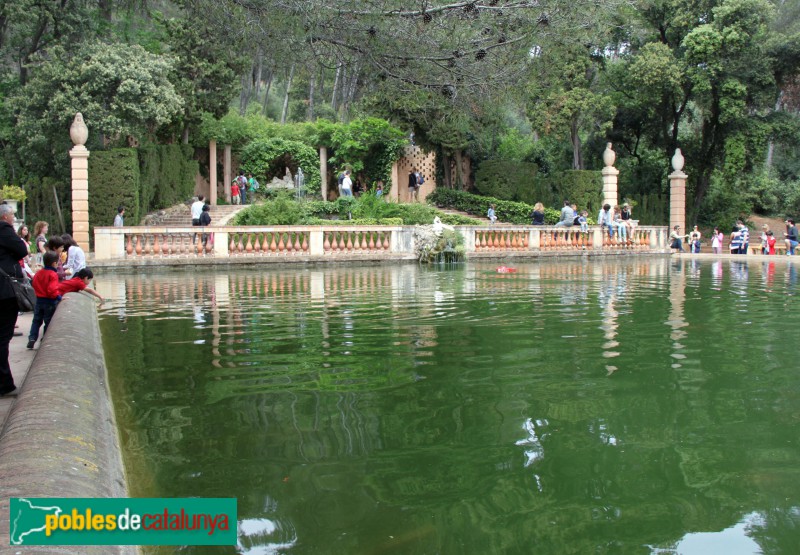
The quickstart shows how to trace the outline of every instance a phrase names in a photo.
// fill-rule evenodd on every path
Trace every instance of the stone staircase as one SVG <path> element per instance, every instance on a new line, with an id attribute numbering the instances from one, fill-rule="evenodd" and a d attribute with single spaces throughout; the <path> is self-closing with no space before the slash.
<path id="1" fill-rule="evenodd" d="M 140 225 L 153 226 L 170 226 L 174 227 L 191 226 L 191 221 L 190 204 L 182 204 L 148 214 L 142 221 Z M 212 225 L 218 226 L 227 224 L 232 217 L 248 205 L 218 205 L 210 207 L 210 213 L 212 221 Z"/>

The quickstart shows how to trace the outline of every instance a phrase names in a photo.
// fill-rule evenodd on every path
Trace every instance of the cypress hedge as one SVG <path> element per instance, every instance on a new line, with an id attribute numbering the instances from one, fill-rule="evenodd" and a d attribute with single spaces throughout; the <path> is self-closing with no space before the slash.
<path id="1" fill-rule="evenodd" d="M 98 226 L 111 226 L 119 206 L 126 207 L 126 222 L 131 224 L 138 223 L 140 216 L 140 192 L 141 186 L 139 162 L 136 149 L 130 148 L 122 148 L 92 152 L 89 164 L 89 209 L 90 237 L 93 237 L 93 227 Z"/>
<path id="2" fill-rule="evenodd" d="M 135 225 L 148 212 L 177 204 L 192 197 L 199 163 L 192 159 L 193 149 L 187 145 L 158 145 L 138 148 L 125 148 L 92 152 L 89 165 L 90 213 L 90 234 L 95 225 L 105 226 L 112 225 L 118 206 L 126 207 L 126 224 Z"/>

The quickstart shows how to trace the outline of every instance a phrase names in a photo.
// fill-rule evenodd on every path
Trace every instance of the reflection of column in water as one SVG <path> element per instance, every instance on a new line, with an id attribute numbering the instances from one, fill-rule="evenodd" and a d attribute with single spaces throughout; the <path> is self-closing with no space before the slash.
<path id="1" fill-rule="evenodd" d="M 619 314 L 615 307 L 617 299 L 613 282 L 606 284 L 605 291 L 601 291 L 598 298 L 602 308 L 603 320 L 601 326 L 604 332 L 605 343 L 602 345 L 604 358 L 617 358 L 621 353 L 615 349 L 620 345 L 617 340 L 619 324 Z M 613 374 L 618 368 L 613 365 L 606 365 L 607 375 Z"/>
<path id="2" fill-rule="evenodd" d="M 684 316 L 686 278 L 683 266 L 681 266 L 675 271 L 671 273 L 669 285 L 670 290 L 669 295 L 670 307 L 669 320 L 665 323 L 673 329 L 670 336 L 673 342 L 672 346 L 673 350 L 672 357 L 676 362 L 672 364 L 672 368 L 680 368 L 682 365 L 677 361 L 686 358 L 685 355 L 679 352 L 685 346 L 679 342 L 686 337 L 687 333 L 683 328 L 688 326 Z"/>
<path id="3" fill-rule="evenodd" d="M 322 271 L 312 271 L 310 274 L 310 289 L 311 299 L 316 301 L 319 300 L 324 300 L 325 296 L 325 273 Z"/>
<path id="4" fill-rule="evenodd" d="M 127 287 L 126 280 L 118 276 L 108 275 L 95 277 L 94 284 L 95 290 L 105 298 L 107 302 L 118 307 L 118 318 L 123 321 L 126 317 L 127 301 Z"/>
<path id="5" fill-rule="evenodd" d="M 221 341 L 221 312 L 228 309 L 230 302 L 230 293 L 231 281 L 229 275 L 225 273 L 216 273 L 211 288 L 214 301 L 212 308 L 212 353 L 215 358 L 211 362 L 216 367 L 222 367 L 220 347 Z"/>

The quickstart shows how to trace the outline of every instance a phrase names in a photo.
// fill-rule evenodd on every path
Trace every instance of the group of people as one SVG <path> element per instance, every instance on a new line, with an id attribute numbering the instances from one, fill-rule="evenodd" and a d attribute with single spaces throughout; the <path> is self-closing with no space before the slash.
<path id="1" fill-rule="evenodd" d="M 205 227 L 211 225 L 210 206 L 203 195 L 199 195 L 196 201 L 193 202 L 190 208 L 192 221 L 192 226 L 197 227 Z M 212 235 L 204 232 L 201 235 L 201 239 L 204 249 L 207 245 L 209 240 Z M 197 235 L 195 232 L 192 237 L 192 245 L 196 244 Z"/>
<path id="2" fill-rule="evenodd" d="M 363 193 L 368 192 L 368 188 L 357 179 L 353 181 L 351 170 L 348 169 L 341 172 L 338 177 L 338 187 L 339 197 L 358 197 Z M 378 180 L 375 184 L 372 191 L 376 197 L 381 198 L 384 194 L 384 184 L 383 180 Z"/>
<path id="3" fill-rule="evenodd" d="M 685 252 L 683 245 L 684 240 L 688 242 L 692 253 L 701 253 L 702 235 L 699 229 L 695 224 L 691 233 L 685 235 L 680 233 L 680 225 L 675 225 L 670 235 L 670 246 L 674 252 Z M 750 244 L 750 233 L 749 229 L 742 219 L 738 219 L 729 236 L 729 254 L 747 255 Z M 774 233 L 767 224 L 763 224 L 760 239 L 760 253 L 766 255 L 775 255 L 778 241 Z M 795 255 L 795 251 L 798 245 L 798 231 L 792 218 L 785 220 L 786 230 L 783 234 L 787 255 Z M 726 235 L 716 226 L 711 234 L 711 249 L 714 254 L 722 254 Z"/>
<path id="4" fill-rule="evenodd" d="M 255 198 L 255 195 L 260 187 L 259 182 L 253 177 L 252 173 L 247 173 L 246 178 L 244 171 L 240 170 L 239 174 L 233 181 L 231 185 L 231 200 L 232 204 L 239 205 L 247 204 L 248 200 L 248 191 L 252 198 Z"/>
<path id="5" fill-rule="evenodd" d="M 612 237 L 617 236 L 624 241 L 630 236 L 634 226 L 634 222 L 631 218 L 630 204 L 626 203 L 621 206 L 615 206 L 612 211 L 611 204 L 605 204 L 598 213 L 597 224 Z M 578 211 L 577 205 L 565 199 L 561 212 L 559 221 L 554 225 L 558 227 L 569 227 L 578 226 L 581 233 L 588 233 L 588 210 Z M 541 202 L 537 202 L 530 215 L 531 225 L 545 225 L 545 216 L 544 207 Z M 493 225 L 497 221 L 496 206 L 492 203 L 487 212 L 487 217 Z"/>
<path id="6" fill-rule="evenodd" d="M 50 225 L 42 221 L 35 223 L 33 237 L 25 223 L 14 230 L 14 208 L 7 204 L 0 204 L 0 348 L 0 396 L 15 394 L 16 388 L 8 359 L 10 339 L 14 336 L 23 334 L 15 331 L 19 308 L 11 279 L 31 279 L 36 298 L 32 323 L 28 336 L 27 349 L 33 349 L 39 337 L 40 328 L 44 325 L 44 335 L 63 295 L 70 292 L 86 291 L 103 301 L 102 296 L 87 286 L 94 276 L 87 266 L 85 253 L 69 234 L 47 238 Z"/>

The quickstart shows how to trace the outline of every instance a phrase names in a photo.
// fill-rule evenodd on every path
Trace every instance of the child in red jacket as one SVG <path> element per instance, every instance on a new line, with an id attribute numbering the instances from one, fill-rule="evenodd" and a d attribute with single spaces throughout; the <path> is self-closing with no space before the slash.
<path id="1" fill-rule="evenodd" d="M 32 284 L 37 298 L 27 348 L 32 350 L 38 338 L 40 326 L 44 323 L 44 336 L 61 297 L 59 290 L 59 280 L 57 272 L 59 256 L 56 252 L 48 251 L 43 254 L 43 268 L 35 274 Z"/>
<path id="2" fill-rule="evenodd" d="M 93 289 L 86 287 L 94 277 L 92 270 L 85 266 L 84 268 L 78 271 L 73 278 L 60 282 L 59 287 L 59 292 L 63 297 L 66 293 L 84 291 L 98 298 L 102 304 L 104 301 L 103 297 Z"/>

